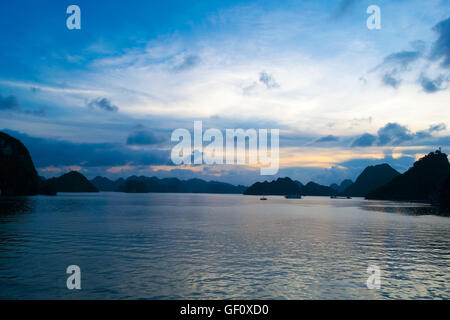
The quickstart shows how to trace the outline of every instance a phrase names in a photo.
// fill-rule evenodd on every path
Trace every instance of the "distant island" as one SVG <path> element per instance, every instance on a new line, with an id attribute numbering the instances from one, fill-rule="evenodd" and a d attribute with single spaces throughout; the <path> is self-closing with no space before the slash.
<path id="1" fill-rule="evenodd" d="M 338 192 L 334 189 L 328 186 L 324 186 L 311 181 L 305 185 L 301 187 L 301 195 L 310 196 L 334 196 L 338 194 Z"/>
<path id="2" fill-rule="evenodd" d="M 440 206 L 442 212 L 450 213 L 450 166 L 447 155 L 439 150 L 432 152 L 415 162 L 409 170 L 401 174 L 387 164 L 383 164 L 366 167 L 354 182 L 347 179 L 338 184 L 327 186 L 321 185 L 311 181 L 304 185 L 299 181 L 286 177 L 271 181 L 257 182 L 248 187 L 240 185 L 236 186 L 228 183 L 198 179 L 181 180 L 177 178 L 167 178 L 161 179 L 156 177 L 134 176 L 113 180 L 98 176 L 89 181 L 81 172 L 72 171 L 55 178 L 47 179 L 38 176 L 37 172 L 27 149 L 20 141 L 0 131 L 0 196 L 28 196 L 41 194 L 50 195 L 55 195 L 59 192 L 92 192 L 107 191 L 131 193 L 169 192 L 174 193 L 207 193 L 230 194 L 259 195 L 282 195 L 363 197 L 375 200 L 423 201 Z"/>
<path id="3" fill-rule="evenodd" d="M 64 174 L 59 177 L 52 178 L 47 180 L 41 177 L 43 186 L 47 188 L 56 192 L 99 192 L 99 189 L 94 186 L 85 176 L 80 173 L 76 171 L 71 171 L 71 172 Z"/>
<path id="4" fill-rule="evenodd" d="M 281 195 L 298 194 L 306 196 L 340 196 L 365 197 L 370 191 L 387 183 L 400 174 L 400 173 L 387 164 L 382 164 L 374 166 L 369 166 L 359 175 L 354 183 L 348 179 L 342 181 L 340 185 L 334 184 L 327 186 L 321 185 L 312 181 L 309 182 L 305 185 L 298 181 L 294 181 L 289 178 L 280 178 L 271 182 L 256 182 L 245 191 L 244 194 L 253 195 Z"/>
<path id="5" fill-rule="evenodd" d="M 114 181 L 104 177 L 96 177 L 90 182 L 101 191 L 111 191 L 131 193 L 165 192 L 168 193 L 204 193 L 241 194 L 248 188 L 241 185 L 235 186 L 228 183 L 213 181 L 207 181 L 200 179 L 181 180 L 177 178 L 168 178 L 160 179 L 156 177 L 132 176 L 125 179 L 121 178 Z"/>
<path id="6" fill-rule="evenodd" d="M 335 183 L 331 184 L 330 187 L 331 188 L 338 192 L 338 194 L 342 194 L 345 190 L 353 184 L 353 181 L 350 179 L 345 179 L 339 185 Z"/>
<path id="7" fill-rule="evenodd" d="M 301 194 L 301 187 L 297 183 L 290 179 L 291 178 L 285 177 L 287 178 L 279 178 L 271 182 L 266 181 L 262 182 L 257 182 L 244 191 L 244 195 L 292 195 Z"/>
<path id="8" fill-rule="evenodd" d="M 343 195 L 355 197 L 365 197 L 370 191 L 382 186 L 389 182 L 394 178 L 401 174 L 400 173 L 387 164 L 379 164 L 381 165 L 369 166 L 364 169 L 362 173 L 358 176 L 355 182 L 347 187 L 342 193 Z"/>

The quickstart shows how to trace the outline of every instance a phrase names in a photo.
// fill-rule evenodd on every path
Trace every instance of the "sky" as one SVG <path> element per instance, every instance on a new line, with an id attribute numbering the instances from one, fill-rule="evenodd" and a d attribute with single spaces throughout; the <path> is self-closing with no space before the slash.
<path id="1" fill-rule="evenodd" d="M 29 150 L 39 174 L 48 177 L 60 175 L 70 170 L 80 171 L 89 178 L 99 175 L 114 179 L 134 175 L 188 178 L 200 178 L 248 185 L 254 182 L 287 176 L 305 183 L 311 180 L 324 184 L 338 183 L 347 178 L 354 179 L 368 165 L 387 163 L 403 173 L 421 156 L 440 147 L 445 152 L 450 153 L 450 0 L 414 0 L 218 1 L 147 1 L 17 0 L 0 2 L 0 130 L 20 139 Z M 276 176 L 261 176 L 258 167 L 245 165 L 173 165 L 169 155 L 175 144 L 170 141 L 171 133 L 178 128 L 193 129 L 194 120 L 202 120 L 204 128 L 280 129 L 280 170 Z M 81 29 L 68 30 L 66 7 L 77 4 L 81 11 Z M 381 29 L 369 29 L 365 24 L 370 15 L 366 11 L 371 4 L 380 7 Z"/>

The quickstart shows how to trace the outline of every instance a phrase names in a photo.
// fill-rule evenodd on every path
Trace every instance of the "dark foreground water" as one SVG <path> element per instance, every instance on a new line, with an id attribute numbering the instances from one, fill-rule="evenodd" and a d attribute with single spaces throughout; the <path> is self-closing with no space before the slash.
<path id="1" fill-rule="evenodd" d="M 238 195 L 144 194 L 101 193 L 97 194 L 62 194 L 55 197 L 8 198 L 0 199 L 0 299 L 140 299 L 204 299 L 336 299 L 450 298 L 450 218 L 428 215 L 434 211 L 429 206 L 385 202 L 308 197 L 300 200 L 269 197 L 269 201 L 261 201 L 256 197 Z M 81 267 L 81 290 L 68 290 L 66 269 L 70 264 Z M 368 265 L 377 265 L 381 270 L 381 289 L 369 290 L 366 286 Z"/>

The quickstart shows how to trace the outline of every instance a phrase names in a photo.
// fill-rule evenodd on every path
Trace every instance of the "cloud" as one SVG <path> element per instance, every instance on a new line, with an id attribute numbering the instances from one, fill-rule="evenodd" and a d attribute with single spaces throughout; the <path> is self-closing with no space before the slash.
<path id="1" fill-rule="evenodd" d="M 439 123 L 441 124 L 430 125 L 429 129 L 416 132 L 416 136 L 420 139 L 428 138 L 432 137 L 432 133 L 442 131 L 446 129 L 446 125 L 443 123 Z"/>
<path id="2" fill-rule="evenodd" d="M 422 56 L 422 52 L 420 51 L 403 51 L 395 53 L 386 56 L 382 64 L 383 65 L 387 65 L 400 66 L 403 70 L 407 69 L 409 65 L 413 62 L 417 60 Z"/>
<path id="3" fill-rule="evenodd" d="M 426 45 L 424 41 L 418 40 L 409 43 L 414 50 L 406 50 L 390 54 L 384 58 L 383 62 L 370 71 L 381 71 L 381 80 L 384 85 L 397 89 L 402 82 L 405 73 L 409 73 L 416 81 L 426 93 L 434 93 L 444 90 L 448 88 L 447 84 L 450 78 L 449 74 L 436 74 L 436 65 L 433 61 L 440 60 L 440 66 L 446 68 L 450 68 L 450 17 L 436 24 L 433 29 L 438 35 L 438 39 L 432 43 L 429 53 L 425 54 Z M 420 60 L 422 61 L 415 68 L 411 68 L 412 64 Z M 431 77 L 425 76 L 424 73 L 433 72 L 435 76 Z M 420 75 L 415 73 L 417 70 Z"/>
<path id="4" fill-rule="evenodd" d="M 316 143 L 329 142 L 334 142 L 339 141 L 339 138 L 335 136 L 331 135 L 327 135 L 327 136 L 322 137 L 318 139 L 315 141 Z"/>
<path id="5" fill-rule="evenodd" d="M 179 72 L 188 70 L 193 68 L 199 64 L 201 59 L 200 58 L 199 56 L 195 55 L 188 55 L 183 58 L 182 62 L 175 66 L 173 69 L 175 72 Z"/>
<path id="6" fill-rule="evenodd" d="M 435 132 L 442 131 L 446 129 L 446 125 L 443 123 L 442 123 L 435 125 L 431 125 L 429 129 L 429 132 Z"/>
<path id="7" fill-rule="evenodd" d="M 438 39 L 434 43 L 432 47 L 431 58 L 434 59 L 442 59 L 441 66 L 448 68 L 450 67 L 450 17 L 446 19 L 439 22 L 433 29 L 434 31 L 438 33 Z"/>
<path id="8" fill-rule="evenodd" d="M 267 89 L 277 88 L 281 86 L 277 83 L 272 75 L 267 73 L 267 72 L 264 71 L 260 73 L 259 77 L 259 81 L 265 85 Z"/>
<path id="9" fill-rule="evenodd" d="M 399 86 L 402 80 L 395 78 L 395 76 L 397 72 L 398 71 L 394 70 L 393 71 L 385 73 L 382 79 L 383 84 L 387 85 L 385 86 L 390 86 L 395 89 L 397 89 Z"/>
<path id="10" fill-rule="evenodd" d="M 123 144 L 111 143 L 76 143 L 68 141 L 49 138 L 34 137 L 20 132 L 8 130 L 3 131 L 20 140 L 28 149 L 35 165 L 38 168 L 72 166 L 80 166 L 84 168 L 121 166 L 128 165 L 165 165 L 170 164 L 170 150 L 137 150 L 130 148 Z"/>
<path id="11" fill-rule="evenodd" d="M 427 46 L 426 42 L 422 40 L 415 40 L 410 42 L 411 47 L 416 50 L 416 51 L 420 53 L 424 53 Z"/>
<path id="12" fill-rule="evenodd" d="M 89 108 L 95 109 L 95 108 L 110 112 L 117 112 L 119 108 L 117 106 L 113 105 L 109 99 L 105 98 L 98 98 L 93 100 L 92 100 L 87 104 Z"/>
<path id="13" fill-rule="evenodd" d="M 382 76 L 381 80 L 384 85 L 389 86 L 395 89 L 399 87 L 402 81 L 400 78 L 401 74 L 407 71 L 412 63 L 418 60 L 423 54 L 423 50 L 424 46 L 421 41 L 416 41 L 410 44 L 419 50 L 415 51 L 402 51 L 395 53 L 393 53 L 385 57 L 382 63 L 375 67 L 372 71 L 378 70 L 382 71 Z"/>
<path id="14" fill-rule="evenodd" d="M 242 89 L 242 91 L 243 95 L 247 96 L 251 95 L 253 91 L 257 88 L 258 84 L 257 82 L 253 82 L 252 84 L 247 86 Z"/>
<path id="15" fill-rule="evenodd" d="M 13 112 L 25 114 L 37 116 L 45 116 L 46 114 L 45 110 L 43 108 L 35 109 L 25 109 L 21 106 L 17 97 L 13 95 L 8 96 L 3 98 L 0 94 L 0 111 L 11 111 Z"/>
<path id="16" fill-rule="evenodd" d="M 152 132 L 148 131 L 139 131 L 130 135 L 127 139 L 127 145 L 152 145 L 161 142 L 161 139 L 155 136 Z"/>
<path id="17" fill-rule="evenodd" d="M 154 119 L 156 115 L 173 119 L 179 117 L 205 119 L 213 115 L 229 115 L 233 120 L 270 119 L 279 123 L 275 128 L 284 125 L 292 126 L 292 132 L 310 132 L 310 143 L 330 132 L 339 137 L 369 132 L 375 134 L 378 127 L 365 123 L 358 128 L 348 129 L 348 119 L 366 117 L 370 113 L 378 123 L 381 119 L 391 122 L 405 122 L 414 127 L 425 128 L 439 114 L 442 118 L 448 115 L 445 105 L 445 94 L 433 97 L 406 88 L 401 94 L 383 86 L 379 80 L 374 86 L 363 86 L 355 82 L 363 68 L 373 61 L 377 64 L 384 60 L 398 63 L 397 69 L 413 60 L 420 46 L 392 48 L 392 44 L 402 43 L 429 21 L 417 21 L 416 29 L 401 29 L 400 18 L 391 26 L 402 33 L 386 34 L 383 43 L 367 41 L 366 28 L 354 29 L 355 23 L 364 24 L 365 11 L 361 11 L 362 21 L 349 22 L 349 28 L 332 30 L 324 27 L 321 18 L 329 16 L 330 6 L 318 15 L 306 10 L 276 10 L 263 10 L 261 17 L 241 9 L 228 14 L 215 30 L 194 30 L 192 37 L 163 35 L 136 47 L 128 47 L 106 56 L 92 56 L 93 61 L 74 75 L 60 70 L 42 78 L 48 86 L 73 86 L 84 91 L 58 91 L 59 96 L 48 98 L 52 92 L 41 92 L 35 99 L 42 99 L 40 103 L 51 103 L 62 111 L 75 116 L 70 120 L 82 122 L 86 113 L 92 113 L 75 107 L 98 97 L 106 97 L 121 109 L 114 122 L 130 123 L 133 119 Z M 281 84 L 281 89 L 267 90 L 267 83 L 260 81 L 261 71 L 266 71 L 266 78 Z M 254 95 L 242 97 L 240 89 L 254 82 L 258 85 Z M 76 139 L 102 139 L 101 133 L 93 128 Z M 63 124 L 57 129 L 51 128 L 49 134 L 69 136 L 63 122 L 55 118 L 55 122 Z M 128 134 L 134 131 L 129 128 L 117 131 L 118 141 L 125 143 Z M 174 66 L 181 70 L 197 64 L 201 56 L 201 64 L 188 72 L 173 73 Z M 438 20 L 434 20 L 429 29 L 419 33 L 422 38 L 432 33 L 430 29 Z M 223 23 L 234 27 L 222 34 Z M 332 132 L 325 125 L 330 122 L 337 123 Z M 348 141 L 340 140 L 350 146 L 356 137 L 352 135 Z M 321 40 L 326 34 L 330 40 L 325 46 Z M 286 33 L 279 33 L 282 27 L 290 25 Z M 105 134 L 103 138 L 112 141 L 113 137 Z M 91 121 L 110 121 L 100 117 Z M 157 125 L 169 127 L 171 121 Z M 348 1 L 336 1 L 333 7 Z M 299 24 L 292 27 L 293 17 Z M 405 80 L 392 74 L 397 81 Z M 425 38 L 429 45 L 433 39 Z M 116 63 L 101 64 L 109 60 Z M 240 18 L 248 15 L 248 21 Z M 230 128 L 240 127 L 233 123 Z M 129 114 L 129 119 L 120 117 Z M 305 8 L 314 9 L 309 4 Z"/>
<path id="18" fill-rule="evenodd" d="M 413 139 L 414 137 L 410 132 L 407 127 L 400 125 L 396 123 L 388 123 L 383 127 L 378 130 L 378 145 L 385 145 L 389 144 L 393 145 L 401 143 Z"/>
<path id="19" fill-rule="evenodd" d="M 356 0 L 344 0 L 340 1 L 339 5 L 335 11 L 333 15 L 334 17 L 339 18 L 343 16 L 348 12 L 349 12 L 356 2 Z"/>
<path id="20" fill-rule="evenodd" d="M 0 110 L 16 110 L 20 108 L 20 106 L 17 97 L 16 97 L 12 95 L 2 98 L 4 97 L 1 94 L 0 97 Z"/>
<path id="21" fill-rule="evenodd" d="M 352 142 L 352 147 L 363 147 L 372 146 L 375 141 L 376 141 L 377 137 L 373 135 L 366 133 L 362 135 Z"/>
<path id="22" fill-rule="evenodd" d="M 259 88 L 264 87 L 267 89 L 279 88 L 280 86 L 272 75 L 264 71 L 263 71 L 261 72 L 260 72 L 258 81 L 254 81 L 250 84 L 242 88 L 242 91 L 243 95 L 248 96 L 253 94 Z"/>
<path id="23" fill-rule="evenodd" d="M 445 79 L 444 75 L 441 74 L 435 79 L 434 80 L 427 77 L 423 75 L 420 76 L 419 81 L 420 84 L 425 92 L 430 93 L 434 93 L 439 91 L 444 90 L 448 87 L 446 85 L 448 81 L 448 80 Z"/>
<path id="24" fill-rule="evenodd" d="M 377 135 L 366 133 L 355 139 L 351 145 L 353 147 L 367 147 L 375 145 L 384 146 L 393 146 L 405 144 L 406 142 L 417 143 L 420 141 L 420 145 L 438 145 L 440 144 L 447 145 L 448 137 L 433 137 L 432 133 L 443 131 L 447 128 L 446 124 L 442 123 L 430 125 L 428 129 L 415 132 L 411 132 L 407 127 L 396 123 L 389 123 L 379 129 Z"/>

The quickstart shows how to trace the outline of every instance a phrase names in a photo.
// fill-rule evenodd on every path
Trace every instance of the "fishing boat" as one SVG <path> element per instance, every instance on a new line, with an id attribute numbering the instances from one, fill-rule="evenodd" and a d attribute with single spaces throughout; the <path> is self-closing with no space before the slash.
<path id="1" fill-rule="evenodd" d="M 332 195 L 334 196 L 330 196 L 331 199 L 353 199 L 349 196 L 338 196 Z"/>

